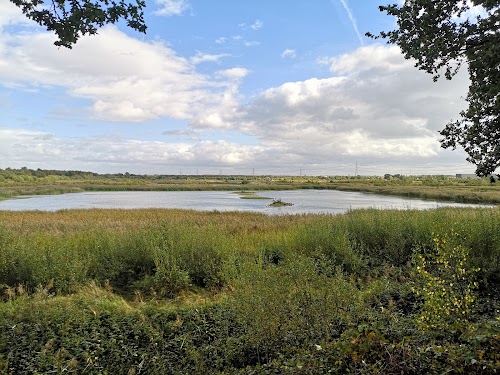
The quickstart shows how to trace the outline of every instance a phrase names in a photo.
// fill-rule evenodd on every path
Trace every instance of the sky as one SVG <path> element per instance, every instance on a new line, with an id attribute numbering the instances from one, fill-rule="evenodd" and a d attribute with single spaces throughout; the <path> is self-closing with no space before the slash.
<path id="1" fill-rule="evenodd" d="M 0 168 L 17 168 L 81 170 L 102 173 L 168 174 L 311 175 L 382 175 L 386 173 L 407 175 L 473 173 L 475 167 L 465 161 L 466 155 L 462 150 L 445 150 L 440 147 L 438 132 L 451 120 L 456 120 L 464 108 L 469 82 L 465 69 L 452 80 L 433 82 L 432 76 L 414 67 L 414 62 L 404 59 L 398 47 L 365 37 L 364 33 L 395 29 L 395 20 L 377 9 L 385 0 L 146 0 L 145 18 L 148 28 L 146 35 L 127 28 L 123 23 L 105 26 L 94 36 L 84 36 L 71 50 L 54 46 L 55 36 L 24 17 L 19 9 L 8 0 L 0 0 Z"/>

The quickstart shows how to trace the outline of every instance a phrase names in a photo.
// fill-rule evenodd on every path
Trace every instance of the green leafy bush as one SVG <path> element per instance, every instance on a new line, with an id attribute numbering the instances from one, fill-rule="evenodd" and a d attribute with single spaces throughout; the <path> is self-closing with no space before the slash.
<path id="1" fill-rule="evenodd" d="M 414 289 L 415 293 L 423 298 L 424 302 L 417 320 L 420 328 L 426 330 L 441 331 L 466 329 L 470 319 L 476 297 L 474 291 L 478 286 L 475 277 L 480 268 L 470 267 L 468 260 L 469 251 L 460 244 L 460 235 L 452 230 L 446 234 L 433 234 L 433 245 L 431 249 L 418 248 L 414 256 L 416 283 Z"/>

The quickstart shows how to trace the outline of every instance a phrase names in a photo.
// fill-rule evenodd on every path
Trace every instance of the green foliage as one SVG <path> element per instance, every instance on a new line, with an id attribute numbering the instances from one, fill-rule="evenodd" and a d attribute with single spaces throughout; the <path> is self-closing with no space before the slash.
<path id="1" fill-rule="evenodd" d="M 392 211 L 360 210 L 351 212 L 346 215 L 346 227 L 351 245 L 357 252 L 362 254 L 369 266 L 377 268 L 388 262 L 398 266 L 403 266 L 410 260 L 415 244 L 422 244 L 427 242 L 430 237 L 434 220 L 447 220 L 446 213 L 438 211 L 421 212 L 413 211 Z"/>
<path id="2" fill-rule="evenodd" d="M 0 212 L 0 373 L 62 373 L 234 374 L 413 373 L 471 373 L 494 374 L 500 362 L 500 307 L 497 290 L 500 267 L 500 211 L 496 209 L 447 209 L 424 211 L 390 211 L 360 210 L 337 216 L 326 215 L 270 216 L 244 213 L 199 212 L 175 210 L 81 210 L 54 212 Z M 438 228 L 453 228 L 464 236 L 432 235 Z M 417 264 L 424 271 L 415 273 Z"/>
<path id="3" fill-rule="evenodd" d="M 247 265 L 232 297 L 238 318 L 245 328 L 246 338 L 259 362 L 266 361 L 276 353 L 291 347 L 301 347 L 310 343 L 319 343 L 339 336 L 343 329 L 355 321 L 363 309 L 359 291 L 339 272 L 332 276 L 318 275 L 313 260 L 301 256 L 287 260 L 285 264 L 262 268 L 259 264 Z"/>
<path id="4" fill-rule="evenodd" d="M 294 245 L 297 251 L 314 259 L 319 271 L 327 274 L 335 271 L 336 267 L 340 267 L 344 271 L 350 273 L 358 272 L 363 268 L 364 263 L 359 253 L 354 250 L 349 237 L 349 233 L 344 222 L 339 220 L 331 221 L 318 220 L 307 225 L 300 229 L 296 236 Z"/>
<path id="5" fill-rule="evenodd" d="M 221 251 L 224 244 L 214 228 L 205 228 L 201 230 L 183 225 L 173 226 L 169 225 L 162 228 L 156 245 L 153 245 L 152 256 L 154 263 L 154 275 L 146 275 L 144 279 L 138 281 L 135 286 L 146 292 L 150 291 L 162 297 L 172 298 L 181 291 L 187 289 L 192 285 L 204 288 L 220 288 L 226 283 L 225 267 L 224 263 L 228 254 Z"/>
<path id="6" fill-rule="evenodd" d="M 447 124 L 440 134 L 444 137 L 440 142 L 443 148 L 462 146 L 469 156 L 467 160 L 477 166 L 476 173 L 482 177 L 495 172 L 500 165 L 500 98 L 498 94 L 500 90 L 500 35 L 498 28 L 500 17 L 500 6 L 497 0 L 477 0 L 468 2 L 453 0 L 425 0 L 423 1 L 406 1 L 401 5 L 396 4 L 384 6 L 380 6 L 380 10 L 397 18 L 398 29 L 380 33 L 378 37 L 386 38 L 389 44 L 397 44 L 401 49 L 405 57 L 415 59 L 417 67 L 434 75 L 434 81 L 442 74 L 449 80 L 455 75 L 463 64 L 467 64 L 471 84 L 466 99 L 469 105 L 467 110 L 461 112 L 461 120 Z M 467 13 L 474 6 L 481 6 L 482 14 L 474 17 Z M 368 32 L 368 36 L 375 37 Z"/>
<path id="7" fill-rule="evenodd" d="M 110 23 L 115 24 L 121 19 L 125 20 L 128 26 L 144 34 L 147 28 L 143 18 L 143 9 L 146 3 L 142 0 L 137 0 L 135 2 L 128 2 L 121 0 L 117 2 L 104 0 L 70 0 L 46 1 L 50 3 L 46 6 L 43 0 L 11 0 L 11 2 L 18 6 L 27 17 L 42 26 L 46 27 L 48 31 L 54 31 L 58 38 L 54 45 L 71 48 L 82 35 L 92 35 L 97 34 L 98 28 Z"/>
<path id="8" fill-rule="evenodd" d="M 425 300 L 417 320 L 420 327 L 425 330 L 443 331 L 454 330 L 462 331 L 467 328 L 473 311 L 473 304 L 476 299 L 474 292 L 478 285 L 475 279 L 476 273 L 481 269 L 472 267 L 468 263 L 469 251 L 460 244 L 460 236 L 452 230 L 444 235 L 433 234 L 433 248 L 427 251 L 421 249 L 415 253 L 414 258 L 416 277 L 415 293 Z"/>

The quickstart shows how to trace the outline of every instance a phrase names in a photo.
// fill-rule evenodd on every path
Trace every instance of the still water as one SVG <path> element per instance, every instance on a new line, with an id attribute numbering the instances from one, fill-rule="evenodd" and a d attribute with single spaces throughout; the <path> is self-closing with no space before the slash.
<path id="1" fill-rule="evenodd" d="M 118 209 L 165 208 L 188 209 L 210 211 L 244 211 L 259 212 L 267 214 L 290 214 L 321 213 L 338 214 L 353 209 L 366 208 L 389 209 L 428 209 L 449 206 L 457 207 L 478 206 L 448 202 L 438 202 L 426 200 L 411 199 L 365 193 L 328 190 L 293 190 L 289 191 L 269 191 L 257 192 L 256 195 L 272 198 L 268 200 L 260 199 L 241 199 L 239 195 L 233 192 L 219 191 L 184 191 L 150 192 L 138 191 L 130 192 L 91 192 L 56 195 L 22 197 L 15 199 L 0 201 L 0 210 L 10 210 L 17 211 L 30 210 L 53 211 L 68 209 L 90 209 L 97 208 Z M 284 202 L 292 203 L 292 206 L 276 207 L 269 207 L 273 199 L 280 199 Z"/>

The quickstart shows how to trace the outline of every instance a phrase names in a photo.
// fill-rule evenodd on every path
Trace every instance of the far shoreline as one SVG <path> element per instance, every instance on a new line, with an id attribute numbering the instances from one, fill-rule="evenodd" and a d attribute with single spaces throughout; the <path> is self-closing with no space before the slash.
<path id="1" fill-rule="evenodd" d="M 281 191 L 305 189 L 350 191 L 437 201 L 476 204 L 500 204 L 500 183 L 490 183 L 488 179 L 456 178 L 448 176 L 400 176 L 396 178 L 386 178 L 378 176 L 226 176 L 215 176 L 129 175 L 125 174 L 107 175 L 91 174 L 87 172 L 74 172 L 70 175 L 65 175 L 65 170 L 56 175 L 51 174 L 39 177 L 35 175 L 23 175 L 26 170 L 9 170 L 8 179 L 4 170 L 0 171 L 0 200 L 10 199 L 21 196 L 50 195 L 85 192 L 126 191 L 232 191 L 247 199 L 258 199 L 254 192 L 265 191 Z"/>

